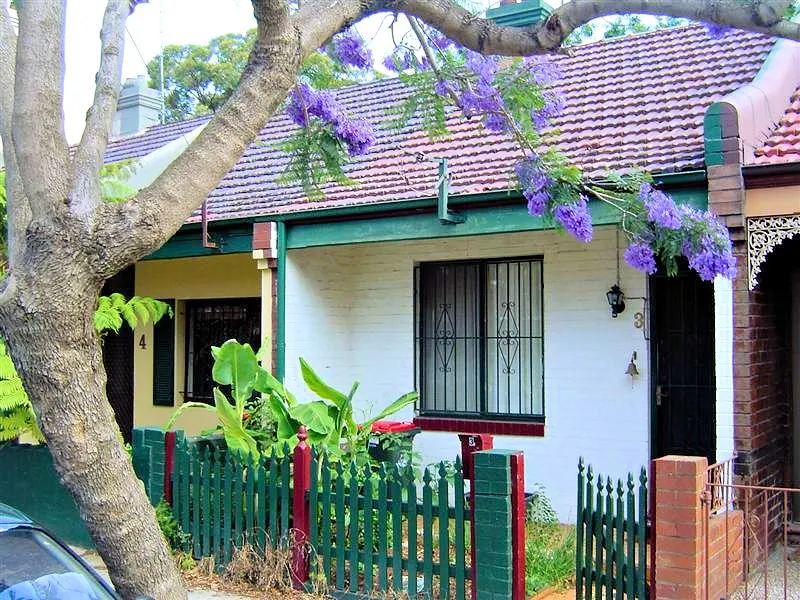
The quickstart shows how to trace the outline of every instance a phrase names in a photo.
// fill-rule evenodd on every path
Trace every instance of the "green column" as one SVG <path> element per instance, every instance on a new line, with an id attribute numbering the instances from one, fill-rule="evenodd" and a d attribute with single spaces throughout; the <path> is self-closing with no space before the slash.
<path id="1" fill-rule="evenodd" d="M 473 571 L 476 575 L 477 598 L 481 600 L 510 600 L 512 596 L 513 568 L 512 537 L 512 496 L 511 457 L 514 452 L 509 450 L 488 450 L 474 453 L 474 473 L 472 483 L 472 495 L 474 510 L 475 550 L 475 563 Z"/>

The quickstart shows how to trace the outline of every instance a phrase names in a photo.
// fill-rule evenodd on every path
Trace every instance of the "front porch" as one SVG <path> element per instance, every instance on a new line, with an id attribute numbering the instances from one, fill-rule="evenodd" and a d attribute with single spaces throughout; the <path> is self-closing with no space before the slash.
<path id="1" fill-rule="evenodd" d="M 290 249 L 286 257 L 285 326 L 286 382 L 290 389 L 303 389 L 297 358 L 304 357 L 331 384 L 347 390 L 354 379 L 362 382 L 355 399 L 356 410 L 371 412 L 388 400 L 414 388 L 418 377 L 428 375 L 429 385 L 422 385 L 420 413 L 437 415 L 436 429 L 448 428 L 446 414 L 496 425 L 495 433 L 521 432 L 527 435 L 496 437 L 494 446 L 526 450 L 526 482 L 543 484 L 564 522 L 574 518 L 574 467 L 580 455 L 588 455 L 602 473 L 633 472 L 650 458 L 650 385 L 645 302 L 647 278 L 618 260 L 616 226 L 595 227 L 595 240 L 586 246 L 554 231 L 543 231 Z M 483 264 L 505 265 L 507 259 L 525 258 L 524 267 L 510 267 L 511 277 L 492 275 L 488 266 L 489 283 L 511 279 L 509 292 L 485 300 L 484 334 L 476 357 L 464 334 L 474 316 L 464 300 L 468 288 L 484 284 L 468 276 L 458 282 L 445 303 L 437 298 L 436 305 L 448 304 L 456 315 L 449 366 L 456 365 L 450 378 L 441 373 L 450 367 L 432 352 L 415 351 L 415 321 L 424 309 L 415 297 L 415 268 L 430 263 Z M 414 441 L 425 463 L 448 459 L 459 452 L 458 437 L 453 433 L 425 429 Z M 520 330 L 519 351 L 505 354 L 507 364 L 503 365 L 503 333 L 509 321 L 495 315 L 498 306 L 518 301 L 510 320 Z M 605 294 L 616 281 L 619 261 L 619 283 L 626 296 L 626 310 L 613 319 Z M 454 384 L 463 388 L 439 404 L 431 396 Z M 625 372 L 635 352 L 639 375 L 632 377 Z M 490 393 L 500 385 L 504 401 L 493 400 Z M 534 278 L 540 267 L 541 285 L 525 280 Z M 516 382 L 502 383 L 509 370 Z M 400 418 L 414 418 L 410 407 Z M 475 376 L 483 363 L 484 379 Z M 430 382 L 438 369 L 440 376 L 436 384 Z M 532 272 L 527 258 L 536 261 Z M 449 340 L 439 339 L 442 349 Z M 481 395 L 490 397 L 481 405 Z"/>

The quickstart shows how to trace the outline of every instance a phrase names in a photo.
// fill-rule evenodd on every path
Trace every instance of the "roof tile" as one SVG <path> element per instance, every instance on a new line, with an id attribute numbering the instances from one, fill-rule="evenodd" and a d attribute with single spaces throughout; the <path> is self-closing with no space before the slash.
<path id="1" fill-rule="evenodd" d="M 598 175 L 610 169 L 641 168 L 654 172 L 672 172 L 703 167 L 703 115 L 709 104 L 753 79 L 774 41 L 765 36 L 736 31 L 717 39 L 709 37 L 703 26 L 687 26 L 583 45 L 552 58 L 561 65 L 564 77 L 557 87 L 567 96 L 565 113 L 554 123 L 554 140 L 558 147 L 589 175 Z M 285 114 L 275 115 L 229 173 L 209 195 L 208 212 L 211 219 L 258 216 L 323 208 L 433 197 L 438 176 L 437 164 L 417 157 L 449 158 L 452 195 L 506 190 L 510 186 L 514 163 L 522 153 L 509 137 L 485 131 L 477 119 L 466 121 L 453 114 L 448 120 L 452 136 L 432 142 L 414 123 L 401 132 L 388 129 L 385 107 L 401 102 L 409 92 L 397 79 L 389 79 L 339 89 L 335 94 L 351 113 L 368 118 L 376 128 L 376 143 L 367 155 L 353 160 L 346 171 L 358 186 L 325 185 L 325 199 L 309 202 L 299 186 L 275 183 L 287 163 L 287 157 L 272 145 L 294 129 Z M 208 117 L 150 128 L 140 135 L 110 141 L 106 161 L 138 158 L 191 130 Z M 800 154 L 797 122 L 787 124 L 797 149 Z M 796 93 L 794 117 L 800 121 L 800 99 Z"/>
<path id="2" fill-rule="evenodd" d="M 793 94 L 787 107 L 781 119 L 774 130 L 767 136 L 762 146 L 755 151 L 752 164 L 780 164 L 800 161 L 800 87 L 798 87 Z"/>

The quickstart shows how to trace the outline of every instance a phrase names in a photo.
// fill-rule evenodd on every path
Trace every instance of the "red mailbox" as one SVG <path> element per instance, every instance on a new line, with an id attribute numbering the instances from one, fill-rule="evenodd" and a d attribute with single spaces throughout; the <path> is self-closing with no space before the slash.
<path id="1" fill-rule="evenodd" d="M 459 438 L 461 443 L 461 452 L 464 478 L 471 480 L 473 476 L 473 453 L 484 450 L 493 449 L 493 436 L 489 434 L 459 434 Z"/>

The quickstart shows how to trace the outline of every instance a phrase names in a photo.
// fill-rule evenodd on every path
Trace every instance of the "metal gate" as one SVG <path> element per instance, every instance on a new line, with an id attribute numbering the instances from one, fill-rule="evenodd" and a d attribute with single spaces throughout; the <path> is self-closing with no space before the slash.
<path id="1" fill-rule="evenodd" d="M 706 489 L 702 499 L 709 518 L 705 522 L 704 534 L 705 578 L 705 599 L 713 600 L 779 599 L 800 598 L 800 554 L 800 514 L 796 511 L 800 504 L 800 489 L 742 484 L 734 479 L 733 458 L 708 467 Z"/>

